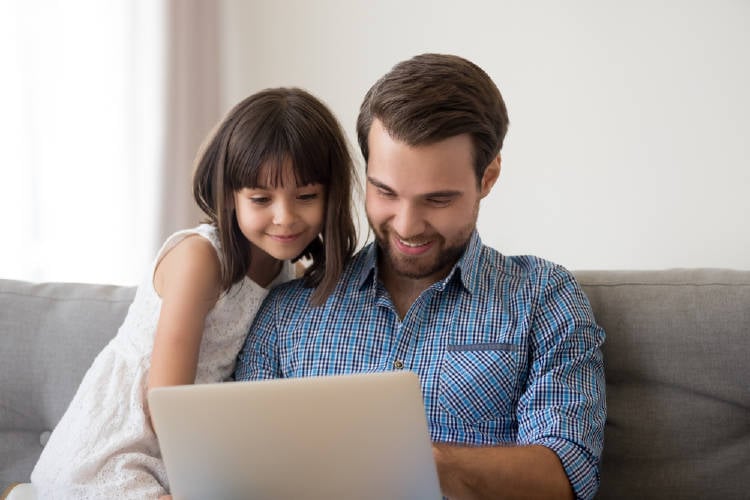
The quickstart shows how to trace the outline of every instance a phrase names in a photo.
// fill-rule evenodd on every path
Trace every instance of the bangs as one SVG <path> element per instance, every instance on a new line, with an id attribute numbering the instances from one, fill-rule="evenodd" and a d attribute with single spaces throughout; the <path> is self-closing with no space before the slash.
<path id="1" fill-rule="evenodd" d="M 230 186 L 234 189 L 266 187 L 270 188 L 300 186 L 319 183 L 326 185 L 330 182 L 331 162 L 330 139 L 321 137 L 320 131 L 308 130 L 296 120 L 282 112 L 275 116 L 268 117 L 252 131 L 238 127 L 234 132 L 229 144 L 230 151 L 228 158 L 232 159 L 226 172 Z"/>

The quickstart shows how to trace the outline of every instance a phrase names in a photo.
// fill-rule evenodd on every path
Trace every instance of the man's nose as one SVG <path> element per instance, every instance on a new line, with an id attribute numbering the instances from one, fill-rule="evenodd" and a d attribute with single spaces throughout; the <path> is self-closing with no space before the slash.
<path id="1" fill-rule="evenodd" d="M 424 216 L 419 208 L 410 203 L 403 203 L 398 207 L 395 215 L 392 220 L 392 228 L 400 238 L 405 239 L 420 235 L 424 232 L 425 226 Z"/>

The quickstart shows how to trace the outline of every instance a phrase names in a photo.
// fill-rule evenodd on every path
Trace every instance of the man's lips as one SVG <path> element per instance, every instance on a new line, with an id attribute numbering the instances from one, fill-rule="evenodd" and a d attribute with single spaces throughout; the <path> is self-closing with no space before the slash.
<path id="1" fill-rule="evenodd" d="M 427 252 L 434 244 L 434 240 L 430 240 L 425 242 L 407 242 L 394 236 L 392 238 L 394 245 L 401 253 L 412 256 L 421 255 Z"/>

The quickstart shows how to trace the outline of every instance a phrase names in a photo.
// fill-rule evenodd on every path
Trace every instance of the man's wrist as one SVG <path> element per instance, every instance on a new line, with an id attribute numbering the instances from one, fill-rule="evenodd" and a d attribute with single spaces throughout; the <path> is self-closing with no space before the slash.
<path id="1" fill-rule="evenodd" d="M 433 443 L 433 454 L 435 461 L 442 493 L 447 497 L 466 498 L 470 498 L 471 486 L 471 479 L 468 474 L 475 471 L 462 467 L 461 455 L 463 451 L 470 449 L 475 449 L 464 446 L 445 443 Z"/>

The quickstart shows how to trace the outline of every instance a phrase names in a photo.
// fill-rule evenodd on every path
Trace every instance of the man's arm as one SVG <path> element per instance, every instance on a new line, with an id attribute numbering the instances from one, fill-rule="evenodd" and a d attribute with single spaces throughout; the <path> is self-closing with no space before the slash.
<path id="1" fill-rule="evenodd" d="M 599 480 L 599 461 L 601 453 L 606 412 L 603 362 L 600 348 L 604 340 L 604 332 L 595 322 L 588 300 L 571 274 L 556 265 L 541 281 L 541 292 L 534 305 L 533 320 L 530 329 L 530 367 L 527 382 L 516 409 L 518 424 L 518 437 L 515 446 L 489 447 L 458 447 L 436 444 L 434 453 L 444 494 L 457 498 L 592 498 L 597 491 Z"/>
<path id="2" fill-rule="evenodd" d="M 574 497 L 572 489 L 558 456 L 551 450 L 543 446 L 479 447 L 469 447 L 435 444 L 433 450 L 443 494 L 452 499 L 490 499 L 509 498 L 570 499 Z"/>

